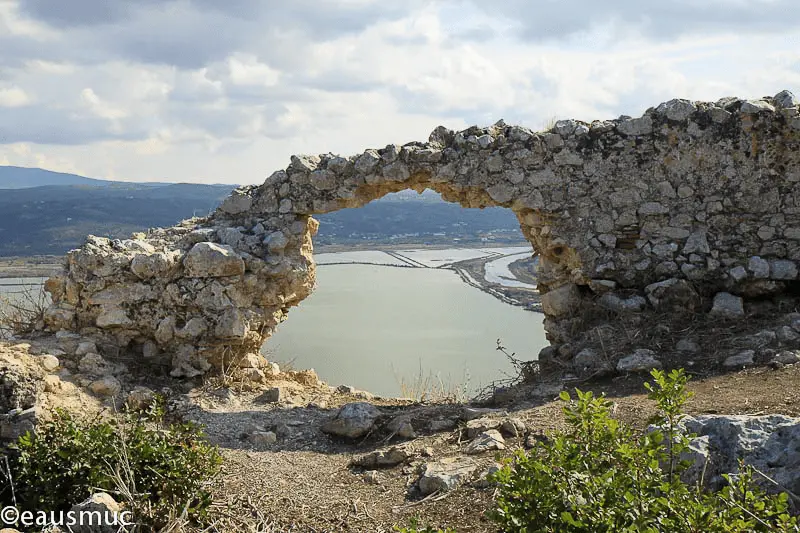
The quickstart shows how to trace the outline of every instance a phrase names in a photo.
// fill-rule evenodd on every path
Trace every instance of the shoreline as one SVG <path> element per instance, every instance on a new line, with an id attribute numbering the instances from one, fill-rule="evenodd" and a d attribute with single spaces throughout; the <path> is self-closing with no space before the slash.
<path id="1" fill-rule="evenodd" d="M 531 246 L 526 242 L 512 242 L 508 243 L 474 243 L 430 245 L 409 243 L 362 245 L 324 245 L 317 248 L 316 253 L 323 254 L 360 251 L 380 251 L 388 253 L 391 257 L 405 264 L 375 263 L 360 261 L 346 261 L 326 263 L 317 263 L 317 266 L 358 264 L 402 268 L 424 268 L 454 271 L 463 282 L 507 304 L 523 308 L 528 311 L 541 313 L 541 306 L 538 296 L 538 292 L 527 289 L 509 287 L 487 281 L 484 276 L 484 267 L 487 262 L 505 257 L 504 255 L 492 255 L 485 257 L 463 260 L 440 266 L 430 266 L 392 252 L 407 250 L 487 249 Z M 31 278 L 41 278 L 45 280 L 58 271 L 63 261 L 62 256 L 36 256 L 30 257 L 17 256 L 0 259 L 0 279 Z M 0 282 L 0 286 L 17 287 L 25 287 L 26 283 L 5 285 Z M 517 278 L 522 282 L 530 281 Z"/>
<path id="2" fill-rule="evenodd" d="M 527 311 L 542 313 L 538 291 L 529 288 L 513 287 L 506 286 L 486 280 L 484 268 L 486 263 L 513 255 L 524 255 L 522 254 L 492 255 L 459 261 L 439 266 L 430 266 L 417 262 L 396 254 L 388 254 L 393 258 L 403 261 L 407 264 L 374 263 L 362 261 L 347 261 L 324 263 L 317 263 L 317 268 L 332 265 L 369 265 L 381 267 L 410 268 L 416 268 L 440 270 L 451 270 L 466 284 L 487 294 L 507 304 L 522 308 Z M 536 279 L 516 279 L 520 282 L 527 283 Z M 386 251 L 384 250 L 357 250 L 361 251 Z M 492 249 L 488 247 L 480 247 L 484 249 Z M 524 256 L 518 260 L 525 260 Z M 323 252 L 327 253 L 338 253 L 336 252 Z"/>

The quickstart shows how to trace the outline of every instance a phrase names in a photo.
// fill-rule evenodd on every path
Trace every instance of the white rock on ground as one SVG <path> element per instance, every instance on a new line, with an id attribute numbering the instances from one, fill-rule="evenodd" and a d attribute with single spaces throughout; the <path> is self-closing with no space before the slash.
<path id="1" fill-rule="evenodd" d="M 50 354 L 45 354 L 36 357 L 43 369 L 49 372 L 52 372 L 59 368 L 60 363 L 59 359 L 55 356 Z"/>
<path id="2" fill-rule="evenodd" d="M 473 455 L 495 450 L 501 450 L 505 449 L 505 441 L 499 431 L 495 430 L 489 430 L 480 434 L 466 446 L 465 451 L 468 454 Z"/>
<path id="3" fill-rule="evenodd" d="M 636 349 L 633 353 L 626 356 L 619 360 L 616 367 L 618 372 L 647 372 L 653 369 L 662 368 L 662 364 L 655 356 L 655 352 L 648 349 Z"/>
<path id="4" fill-rule="evenodd" d="M 405 448 L 394 446 L 387 450 L 379 450 L 360 457 L 353 460 L 352 465 L 359 466 L 370 468 L 379 467 L 391 467 L 405 462 L 411 457 Z"/>
<path id="5" fill-rule="evenodd" d="M 515 437 L 522 436 L 525 432 L 527 428 L 525 424 L 520 418 L 511 417 L 504 420 L 501 426 L 500 431 L 510 436 Z"/>
<path id="6" fill-rule="evenodd" d="M 502 409 L 467 407 L 465 406 L 461 412 L 461 419 L 465 421 L 470 421 L 479 418 L 491 415 L 505 416 L 509 415 L 507 411 Z"/>
<path id="7" fill-rule="evenodd" d="M 478 468 L 478 464 L 474 461 L 468 458 L 462 457 L 452 457 L 425 464 L 423 473 L 418 482 L 420 493 L 424 496 L 431 494 L 438 491 L 447 491 L 451 490 L 471 477 Z"/>
<path id="8" fill-rule="evenodd" d="M 372 429 L 377 419 L 380 415 L 380 411 L 373 405 L 365 402 L 346 403 L 332 419 L 325 423 L 322 428 L 323 432 L 352 439 L 364 436 Z"/>
<path id="9" fill-rule="evenodd" d="M 251 434 L 248 438 L 250 442 L 256 445 L 267 445 L 275 443 L 277 440 L 277 436 L 275 432 L 269 431 L 262 432 L 255 432 Z"/>
<path id="10" fill-rule="evenodd" d="M 484 417 L 468 421 L 466 425 L 466 435 L 470 439 L 486 431 L 499 428 L 503 423 L 503 419 Z"/>

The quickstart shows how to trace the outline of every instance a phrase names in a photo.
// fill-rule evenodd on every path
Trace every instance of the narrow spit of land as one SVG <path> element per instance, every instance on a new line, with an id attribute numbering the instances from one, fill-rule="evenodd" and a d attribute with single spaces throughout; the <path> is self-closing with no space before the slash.
<path id="1" fill-rule="evenodd" d="M 467 284 L 508 304 L 539 312 L 541 308 L 536 281 L 536 262 L 529 244 L 517 243 L 499 248 L 496 244 L 480 246 L 439 247 L 419 246 L 395 246 L 366 249 L 348 249 L 333 251 L 328 248 L 318 252 L 317 261 L 319 265 L 346 264 L 368 264 L 404 268 L 429 268 L 453 271 Z"/>

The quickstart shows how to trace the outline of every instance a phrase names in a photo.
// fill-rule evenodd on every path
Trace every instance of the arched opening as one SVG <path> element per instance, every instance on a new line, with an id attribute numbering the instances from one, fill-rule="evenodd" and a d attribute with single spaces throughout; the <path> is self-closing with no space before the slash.
<path id="1" fill-rule="evenodd" d="M 445 201 L 429 188 L 417 194 L 411 190 L 389 193 L 357 209 L 344 209 L 319 216 L 320 225 L 315 242 L 316 290 L 289 313 L 291 319 L 278 326 L 261 350 L 270 360 L 289 361 L 298 368 L 313 368 L 328 383 L 344 383 L 385 396 L 419 396 L 428 389 L 443 395 L 476 393 L 491 383 L 509 380 L 517 371 L 505 355 L 497 350 L 497 339 L 520 360 L 533 361 L 547 344 L 535 276 L 536 258 L 513 213 L 505 208 L 467 209 Z"/>
<path id="2" fill-rule="evenodd" d="M 797 120 L 783 95 L 759 101 L 723 99 L 715 103 L 674 100 L 648 110 L 642 117 L 591 122 L 559 121 L 544 133 L 499 122 L 487 128 L 471 127 L 458 133 L 439 126 L 425 142 L 390 145 L 349 157 L 327 154 L 293 157 L 287 168 L 273 173 L 260 185 L 239 188 L 210 216 L 120 241 L 90 237 L 81 249 L 69 253 L 63 273 L 47 281 L 54 302 L 43 317 L 46 329 L 82 332 L 103 343 L 149 357 L 170 357 L 172 376 L 197 376 L 226 361 L 257 352 L 291 310 L 312 293 L 316 278 L 312 238 L 319 224 L 311 216 L 361 206 L 394 191 L 431 189 L 463 207 L 505 206 L 517 216 L 524 237 L 540 255 L 537 277 L 549 347 L 540 353 L 540 366 L 556 375 L 589 376 L 627 370 L 623 359 L 643 345 L 662 347 L 655 335 L 646 342 L 616 320 L 625 314 L 635 332 L 659 333 L 664 311 L 698 313 L 709 317 L 746 317 L 746 300 L 765 295 L 779 297 L 790 291 L 799 277 L 800 237 L 796 229 Z"/>
<path id="3" fill-rule="evenodd" d="M 122 347 L 146 358 L 171 357 L 171 375 L 190 377 L 227 365 L 257 351 L 296 306 L 313 292 L 316 282 L 313 238 L 320 224 L 312 216 L 362 206 L 388 194 L 406 190 L 438 192 L 444 200 L 468 208 L 500 207 L 512 210 L 525 240 L 540 254 L 537 275 L 547 341 L 564 344 L 578 327 L 582 318 L 575 313 L 582 305 L 595 261 L 603 255 L 586 246 L 587 215 L 594 205 L 584 202 L 574 213 L 561 209 L 568 197 L 563 178 L 579 171 L 575 165 L 556 162 L 548 147 L 554 134 L 537 135 L 524 128 L 499 123 L 489 128 L 471 128 L 460 133 L 437 127 L 427 143 L 391 145 L 346 158 L 325 153 L 319 156 L 293 156 L 289 167 L 271 174 L 262 185 L 238 188 L 211 217 L 186 221 L 176 227 L 154 230 L 129 240 L 115 241 L 90 237 L 82 249 L 69 254 L 66 273 L 50 281 L 55 304 L 44 317 L 48 328 L 90 332 L 99 342 Z"/>

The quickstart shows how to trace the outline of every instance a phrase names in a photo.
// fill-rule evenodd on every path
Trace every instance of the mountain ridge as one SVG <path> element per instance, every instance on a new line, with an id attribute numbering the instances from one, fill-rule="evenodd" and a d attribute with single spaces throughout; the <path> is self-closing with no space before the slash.
<path id="1" fill-rule="evenodd" d="M 186 183 L 167 183 L 117 182 L 44 171 L 50 180 L 62 180 L 56 184 L 19 187 L 0 189 L 0 256 L 60 255 L 82 245 L 87 234 L 124 238 L 135 232 L 154 227 L 166 227 L 193 216 L 204 216 L 212 212 L 235 186 Z M 410 189 L 388 195 L 359 209 L 347 209 L 316 216 L 320 223 L 320 229 L 315 241 L 320 244 L 340 244 L 393 242 L 401 238 L 419 238 L 423 240 L 472 239 L 484 237 L 493 232 L 509 235 L 519 232 L 518 222 L 510 210 L 498 208 L 468 209 L 443 201 L 437 193 L 427 190 L 420 194 Z M 1 170 L 8 167 L 0 167 L 0 185 L 4 184 Z"/>

